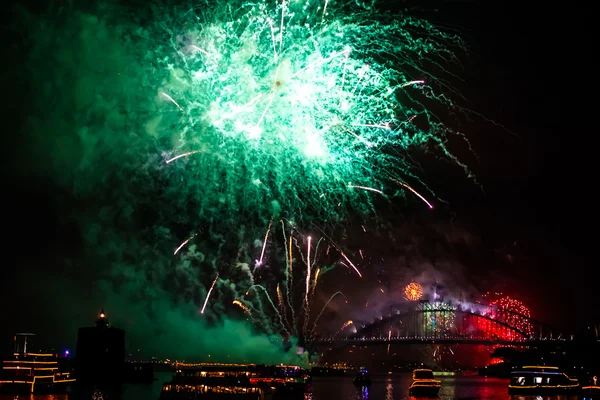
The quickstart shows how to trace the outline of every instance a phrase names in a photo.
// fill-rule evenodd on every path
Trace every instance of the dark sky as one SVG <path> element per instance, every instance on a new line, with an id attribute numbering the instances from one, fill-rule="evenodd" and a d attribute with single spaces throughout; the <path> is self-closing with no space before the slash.
<path id="1" fill-rule="evenodd" d="M 471 53 L 465 64 L 463 89 L 471 109 L 508 128 L 504 130 L 477 117 L 465 130 L 479 159 L 463 151 L 466 161 L 473 169 L 484 188 L 484 193 L 463 177 L 442 167 L 430 169 L 426 179 L 442 186 L 457 220 L 481 235 L 492 251 L 500 250 L 512 256 L 515 262 L 503 264 L 501 268 L 485 265 L 475 266 L 479 275 L 488 275 L 488 286 L 494 286 L 492 280 L 499 278 L 499 287 L 518 287 L 524 297 L 533 301 L 538 318 L 569 328 L 600 321 L 600 302 L 594 292 L 597 263 L 592 256 L 596 238 L 595 175 L 593 152 L 597 124 L 588 124 L 594 94 L 587 84 L 594 77 L 586 73 L 584 25 L 578 23 L 580 11 L 549 3 L 529 8 L 500 1 L 448 1 L 435 4 L 438 11 L 425 13 L 434 21 L 455 29 L 466 37 Z M 53 274 L 61 274 L 60 260 L 64 251 L 75 251 L 77 240 L 70 229 L 59 224 L 56 187 L 42 179 L 31 176 L 24 167 L 28 164 L 25 141 L 8 131 L 3 132 L 5 140 L 5 219 L 3 249 L 7 261 L 3 263 L 0 296 L 3 311 L 0 321 L 2 338 L 24 325 L 16 313 L 23 307 L 31 310 L 38 301 L 34 288 L 43 284 L 26 266 L 33 264 Z M 11 99 L 10 94 L 20 91 L 12 83 L 5 83 L 3 107 L 16 129 L 19 125 L 19 107 L 26 102 L 26 93 Z M 37 317 L 51 324 L 55 316 L 45 314 Z M 15 56 L 12 68 L 17 72 L 19 58 Z M 68 313 L 69 305 L 65 306 L 56 313 Z"/>
<path id="2" fill-rule="evenodd" d="M 596 217 L 592 204 L 594 182 L 591 151 L 587 147 L 593 142 L 591 125 L 587 125 L 589 95 L 582 80 L 585 75 L 587 37 L 582 34 L 583 26 L 579 11 L 558 5 L 516 7 L 512 3 L 494 2 L 463 2 L 461 7 L 448 6 L 457 27 L 463 26 L 483 62 L 475 67 L 472 77 L 475 108 L 483 114 L 509 128 L 517 137 L 481 130 L 472 141 L 481 162 L 481 174 L 486 192 L 485 200 L 475 199 L 465 201 L 465 208 L 474 210 L 473 214 L 482 225 L 491 221 L 489 228 L 514 235 L 527 259 L 523 268 L 506 272 L 512 279 L 529 281 L 531 294 L 538 298 L 537 305 L 543 300 L 552 306 L 543 313 L 551 320 L 556 313 L 564 316 L 564 321 L 577 325 L 600 320 L 598 297 L 592 291 L 595 274 L 595 261 L 591 258 Z"/>

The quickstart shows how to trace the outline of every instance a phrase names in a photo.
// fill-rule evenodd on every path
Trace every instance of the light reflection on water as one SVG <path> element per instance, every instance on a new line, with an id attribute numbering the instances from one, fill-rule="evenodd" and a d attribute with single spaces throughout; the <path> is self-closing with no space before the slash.
<path id="1" fill-rule="evenodd" d="M 390 375 L 371 375 L 372 383 L 368 390 L 354 386 L 351 377 L 344 377 L 340 378 L 332 377 L 313 378 L 311 386 L 311 394 L 304 399 L 310 400 L 416 400 L 408 396 L 408 389 L 412 381 L 411 373 L 398 373 Z M 489 378 L 474 376 L 442 376 L 436 378 L 442 380 L 442 387 L 439 394 L 439 400 L 463 399 L 474 400 L 574 400 L 579 396 L 508 396 L 508 379 Z"/>
<path id="2" fill-rule="evenodd" d="M 311 386 L 311 393 L 305 396 L 305 400 L 415 400 L 407 395 L 411 380 L 411 374 L 404 374 L 398 373 L 389 375 L 371 375 L 372 383 L 368 388 L 355 387 L 352 382 L 352 377 L 314 377 Z M 575 400 L 578 396 L 509 396 L 507 392 L 508 380 L 473 376 L 441 376 L 442 386 L 439 396 L 439 400 L 461 399 L 470 400 Z M 125 385 L 119 390 L 104 390 L 96 388 L 91 388 L 66 395 L 0 395 L 0 400 L 158 400 L 163 382 L 170 381 L 171 373 L 156 373 L 158 380 L 150 384 Z"/>

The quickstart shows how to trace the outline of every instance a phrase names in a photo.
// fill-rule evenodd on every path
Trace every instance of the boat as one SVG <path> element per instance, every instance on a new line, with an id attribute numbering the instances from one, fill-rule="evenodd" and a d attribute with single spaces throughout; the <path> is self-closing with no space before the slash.
<path id="1" fill-rule="evenodd" d="M 413 381 L 409 389 L 409 395 L 413 397 L 420 397 L 433 398 L 437 397 L 441 387 L 441 381 L 434 378 L 433 371 L 429 369 L 414 369 L 412 377 Z"/>
<path id="2" fill-rule="evenodd" d="M 164 384 L 160 395 L 159 400 L 174 400 L 209 399 L 221 400 L 236 399 L 260 400 L 269 399 L 275 400 L 294 399 L 303 399 L 308 385 L 309 377 L 308 372 L 298 366 L 241 364 L 177 364 L 175 374 L 170 382 Z"/>
<path id="3" fill-rule="evenodd" d="M 12 358 L 3 361 L 3 370 L 0 376 L 0 393 L 26 394 L 29 393 L 66 393 L 75 379 L 71 377 L 70 372 L 62 372 L 59 368 L 57 355 L 46 353 L 31 353 L 27 352 L 27 338 L 35 334 L 17 334 L 15 337 L 15 343 L 22 343 L 17 346 Z"/>
<path id="4" fill-rule="evenodd" d="M 589 382 L 589 384 L 586 384 L 582 385 L 581 390 L 581 395 L 585 397 L 589 396 L 593 396 L 595 395 L 600 397 L 600 387 L 597 376 L 594 376 Z"/>
<path id="5" fill-rule="evenodd" d="M 353 383 L 358 386 L 369 386 L 371 383 L 371 379 L 366 368 L 361 368 L 356 375 L 353 380 Z"/>
<path id="6" fill-rule="evenodd" d="M 551 395 L 569 393 L 577 391 L 580 385 L 577 379 L 573 379 L 569 377 L 557 367 L 553 366 L 525 366 L 515 371 L 511 372 L 509 387 L 509 394 L 546 395 Z"/>

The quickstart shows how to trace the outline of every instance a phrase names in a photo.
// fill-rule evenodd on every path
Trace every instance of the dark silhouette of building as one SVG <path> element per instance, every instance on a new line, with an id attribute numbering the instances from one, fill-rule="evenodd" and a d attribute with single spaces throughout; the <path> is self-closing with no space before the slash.
<path id="1" fill-rule="evenodd" d="M 124 374 L 125 354 L 125 331 L 110 326 L 109 321 L 103 309 L 96 321 L 96 327 L 91 327 L 79 328 L 76 353 L 76 375 L 79 382 L 88 383 L 122 383 Z"/>

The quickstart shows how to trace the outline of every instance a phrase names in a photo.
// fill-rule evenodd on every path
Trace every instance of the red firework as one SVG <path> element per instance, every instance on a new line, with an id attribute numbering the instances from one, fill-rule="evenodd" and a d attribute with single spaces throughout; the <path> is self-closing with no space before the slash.
<path id="1" fill-rule="evenodd" d="M 488 337 L 500 338 L 506 340 L 519 340 L 523 335 L 530 336 L 533 332 L 533 327 L 530 319 L 531 313 L 528 307 L 521 301 L 499 292 L 493 293 L 487 293 L 483 296 L 491 307 L 485 315 L 490 320 L 486 320 L 480 327 Z M 508 329 L 502 325 L 495 322 L 496 319 L 515 329 Z"/>

